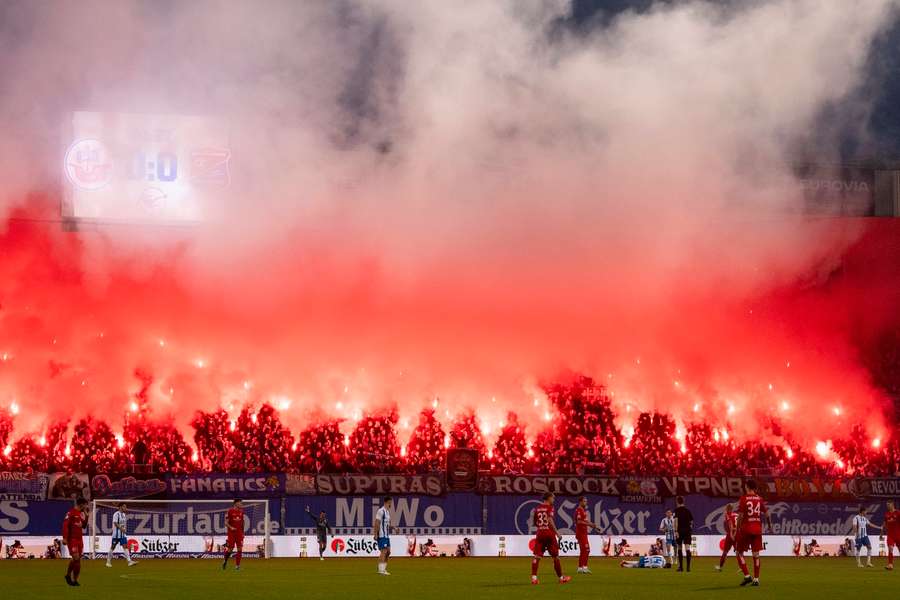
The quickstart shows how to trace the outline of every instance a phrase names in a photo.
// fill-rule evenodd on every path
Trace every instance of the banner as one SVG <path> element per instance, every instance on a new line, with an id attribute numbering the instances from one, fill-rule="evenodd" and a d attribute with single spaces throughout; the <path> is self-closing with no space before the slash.
<path id="1" fill-rule="evenodd" d="M 872 478 L 860 480 L 857 489 L 860 494 L 872 498 L 895 498 L 900 497 L 900 478 Z"/>
<path id="2" fill-rule="evenodd" d="M 447 450 L 446 463 L 447 467 L 446 478 L 448 489 L 456 491 L 470 491 L 475 490 L 478 477 L 478 465 L 479 455 L 477 450 L 461 448 Z"/>
<path id="3" fill-rule="evenodd" d="M 156 476 L 144 475 L 113 475 L 102 474 L 94 476 L 91 480 L 91 491 L 94 499 L 121 499 L 158 498 L 164 496 L 168 488 L 165 479 Z"/>
<path id="4" fill-rule="evenodd" d="M 677 495 L 703 494 L 715 497 L 729 497 L 738 498 L 743 492 L 744 478 L 738 477 L 624 477 L 565 475 L 498 475 L 479 477 L 479 492 L 483 494 L 530 494 L 539 495 L 549 491 L 559 495 L 578 496 L 588 494 L 612 496 L 623 498 L 644 498 L 649 502 L 657 502 L 664 497 L 673 497 Z"/>
<path id="5" fill-rule="evenodd" d="M 480 476 L 478 484 L 478 491 L 482 494 L 510 494 L 539 495 L 549 491 L 556 494 L 571 495 L 594 494 L 616 496 L 622 495 L 617 477 L 592 476 L 562 475 L 557 476 L 545 475 L 500 475 L 496 476 Z"/>
<path id="6" fill-rule="evenodd" d="M 413 533 L 429 531 L 434 534 L 480 533 L 482 525 L 482 498 L 476 495 L 459 493 L 436 497 L 404 495 L 392 496 L 392 525 L 398 529 L 397 533 Z M 310 496 L 310 497 L 285 497 L 285 533 L 301 533 L 314 527 L 313 519 L 304 510 L 308 505 L 312 514 L 317 516 L 320 511 L 324 511 L 333 529 L 346 534 L 371 535 L 375 514 L 382 504 L 381 496 Z"/>
<path id="7" fill-rule="evenodd" d="M 768 533 L 782 535 L 849 535 L 852 529 L 852 519 L 861 505 L 856 502 L 824 503 L 776 501 L 767 503 L 774 527 Z M 606 535 L 657 535 L 666 510 L 674 508 L 674 502 L 670 501 L 660 504 L 628 503 L 612 497 L 588 496 L 588 518 L 600 527 L 600 533 Z M 531 514 L 540 501 L 536 496 L 489 496 L 487 500 L 486 534 L 533 534 Z M 697 534 L 724 534 L 724 513 L 728 500 L 695 495 L 685 497 L 687 507 L 694 516 L 693 531 Z M 576 498 L 563 497 L 556 500 L 556 525 L 561 534 L 574 535 Z M 873 522 L 883 522 L 884 505 L 876 502 L 864 504 Z"/>
<path id="8" fill-rule="evenodd" d="M 32 474 L 20 472 L 0 471 L 0 500 L 10 500 L 14 499 L 31 500 L 46 500 L 49 480 L 49 475 L 42 473 L 32 473 Z"/>
<path id="9" fill-rule="evenodd" d="M 795 167 L 795 173 L 801 183 L 807 212 L 815 215 L 848 216 L 864 217 L 875 215 L 875 171 L 871 169 L 837 166 L 824 166 L 802 165 Z"/>
<path id="10" fill-rule="evenodd" d="M 128 509 L 128 535 L 133 536 L 193 536 L 223 536 L 227 533 L 226 516 L 232 505 L 229 500 L 214 502 L 164 502 L 142 503 L 138 500 L 126 502 Z M 265 533 L 266 524 L 265 503 L 259 500 L 255 501 L 247 500 L 244 504 L 244 530 L 246 535 L 261 535 Z M 89 525 L 96 528 L 95 534 L 102 538 L 109 538 L 113 531 L 112 520 L 116 507 L 100 507 L 89 519 Z M 274 535 L 279 532 L 279 516 L 281 509 L 280 500 L 272 499 L 268 501 L 269 511 L 269 532 Z"/>
<path id="11" fill-rule="evenodd" d="M 74 500 L 80 497 L 90 500 L 91 494 L 89 476 L 83 473 L 55 473 L 50 475 L 48 485 L 49 485 L 47 498 L 51 500 Z"/>
<path id="12" fill-rule="evenodd" d="M 661 504 L 663 501 L 657 481 L 653 478 L 623 478 L 619 485 L 620 489 L 624 487 L 624 493 L 619 496 L 620 502 L 630 503 Z"/>
<path id="13" fill-rule="evenodd" d="M 231 498 L 267 498 L 279 496 L 285 494 L 285 475 L 273 473 L 247 474 L 214 474 L 170 475 L 165 476 L 166 487 L 166 497 L 171 499 L 184 498 L 202 498 L 206 499 Z"/>
<path id="14" fill-rule="evenodd" d="M 223 546 L 227 537 L 223 534 L 206 536 L 196 535 L 176 535 L 166 536 L 144 535 L 130 535 L 127 541 L 132 557 L 138 560 L 153 558 L 216 558 L 221 560 L 224 550 Z M 256 558 L 264 556 L 263 537 L 259 536 L 245 537 L 243 548 L 243 558 Z M 111 538 L 106 536 L 97 540 L 97 545 L 94 551 L 99 554 L 98 558 L 106 558 L 109 549 Z M 116 551 L 115 556 L 121 556 L 120 551 Z"/>
<path id="15" fill-rule="evenodd" d="M 9 500 L 0 502 L 0 536 L 25 536 L 29 535 L 48 536 L 61 536 L 63 518 L 73 506 L 71 501 L 41 501 Z"/>
<path id="16" fill-rule="evenodd" d="M 653 503 L 680 495 L 702 495 L 715 498 L 738 498 L 743 494 L 745 477 L 615 477 L 568 475 L 496 475 L 479 477 L 478 492 L 484 494 L 504 494 L 539 495 L 549 491 L 559 495 L 578 496 L 587 494 L 618 497 L 624 501 L 634 501 Z M 763 478 L 757 480 L 762 495 L 768 499 L 779 499 L 803 501 L 835 501 L 840 502 L 869 497 L 890 497 L 900 494 L 900 478 L 860 479 L 793 478 Z"/>
<path id="17" fill-rule="evenodd" d="M 393 556 L 409 556 L 411 550 L 417 554 L 417 560 L 430 560 L 422 555 L 422 545 L 431 538 L 440 554 L 454 554 L 464 539 L 468 539 L 472 556 L 532 556 L 534 539 L 531 535 L 445 535 L 414 536 L 394 535 L 390 537 Z M 226 538 L 220 536 L 212 539 L 202 536 L 130 536 L 128 542 L 133 556 L 139 558 L 204 558 L 222 560 L 222 544 Z M 762 556 L 795 556 L 798 550 L 803 557 L 832 556 L 854 556 L 846 536 L 805 536 L 799 537 L 766 535 Z M 647 552 L 659 536 L 614 536 L 589 535 L 590 556 L 620 558 Z M 337 535 L 329 538 L 324 558 L 378 557 L 377 545 L 370 535 Z M 279 535 L 270 538 L 270 556 L 278 558 L 317 557 L 318 551 L 315 536 Z M 13 539 L 21 540 L 22 550 L 19 556 L 45 556 L 57 537 L 24 535 Z M 697 552 L 695 556 L 720 556 L 722 537 L 717 535 L 699 535 L 693 537 Z M 579 554 L 579 542 L 573 536 L 565 535 L 560 545 L 560 555 L 573 557 Z M 244 544 L 244 556 L 258 557 L 263 538 L 247 537 Z M 86 547 L 88 558 L 94 551 L 98 560 L 105 560 L 110 538 L 99 538 L 95 549 Z M 872 535 L 873 555 L 886 551 L 883 540 Z M 122 561 L 122 551 L 116 550 L 114 562 Z M 0 552 L 0 560 L 5 559 L 5 543 Z M 63 557 L 68 558 L 67 549 L 60 547 Z M 733 566 L 733 556 L 729 556 L 728 564 Z"/>
<path id="18" fill-rule="evenodd" d="M 271 498 L 286 495 L 354 495 L 367 496 L 406 495 L 441 496 L 448 492 L 448 480 L 456 482 L 450 473 L 439 472 L 419 475 L 377 474 L 287 474 L 281 473 L 235 474 L 217 473 L 182 475 L 118 474 L 99 474 L 92 477 L 81 473 L 29 474 L 0 471 L 0 499 L 73 499 L 79 496 L 101 499 L 190 499 Z M 738 498 L 742 495 L 745 481 L 744 477 L 664 477 L 577 475 L 482 475 L 477 478 L 477 493 L 487 495 L 540 495 L 549 491 L 561 496 L 595 495 L 616 497 L 625 502 L 658 503 L 678 495 L 702 495 L 714 498 Z M 756 478 L 762 496 L 770 500 L 841 502 L 870 498 L 900 497 L 900 478 Z"/>
<path id="19" fill-rule="evenodd" d="M 286 476 L 286 493 L 289 495 L 312 495 L 316 494 L 316 481 L 314 475 L 302 474 L 294 474 L 288 473 Z"/>
<path id="20" fill-rule="evenodd" d="M 316 476 L 316 486 L 319 494 L 328 495 L 334 494 L 343 495 L 368 495 L 383 496 L 397 494 L 415 494 L 437 496 L 445 494 L 445 479 L 443 473 L 421 475 L 337 475 L 321 474 Z"/>

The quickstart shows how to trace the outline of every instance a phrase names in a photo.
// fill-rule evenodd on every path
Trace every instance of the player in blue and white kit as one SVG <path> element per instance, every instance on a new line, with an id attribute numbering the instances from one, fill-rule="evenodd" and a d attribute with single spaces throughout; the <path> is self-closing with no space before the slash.
<path id="1" fill-rule="evenodd" d="M 659 527 L 659 532 L 665 534 L 665 552 L 666 562 L 671 564 L 674 556 L 675 544 L 675 522 L 672 510 L 667 510 L 665 516 L 662 520 Z"/>
<path id="2" fill-rule="evenodd" d="M 657 555 L 641 556 L 638 561 L 621 561 L 620 566 L 624 568 L 649 568 L 653 569 L 658 568 L 665 568 L 667 562 L 664 557 Z"/>
<path id="3" fill-rule="evenodd" d="M 872 527 L 880 530 L 882 527 L 870 522 L 866 516 L 866 511 L 865 507 L 860 507 L 859 512 L 852 520 L 855 543 L 856 555 L 858 567 L 863 567 L 861 560 L 861 551 L 864 546 L 866 548 L 867 562 L 865 566 L 870 567 L 874 566 L 871 561 L 871 543 L 868 536 L 867 528 Z"/>
<path id="4" fill-rule="evenodd" d="M 386 569 L 388 560 L 390 555 L 390 534 L 392 529 L 391 522 L 391 515 L 392 499 L 386 496 L 383 500 L 383 505 L 379 509 L 376 514 L 373 532 L 376 541 L 380 552 L 378 567 L 378 573 L 382 575 L 389 575 Z"/>
<path id="5" fill-rule="evenodd" d="M 128 567 L 137 564 L 136 561 L 132 560 L 128 546 L 127 531 L 127 522 L 128 518 L 127 511 L 127 507 L 125 503 L 120 503 L 117 510 L 113 516 L 113 529 L 111 543 L 106 564 L 107 567 L 112 567 L 113 553 L 117 545 L 121 547 L 127 560 Z"/>

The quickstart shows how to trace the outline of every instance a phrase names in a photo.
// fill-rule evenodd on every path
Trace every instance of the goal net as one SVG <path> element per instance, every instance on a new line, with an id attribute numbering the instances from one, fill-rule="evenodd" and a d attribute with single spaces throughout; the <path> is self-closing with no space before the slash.
<path id="1" fill-rule="evenodd" d="M 110 548 L 113 531 L 113 516 L 121 503 L 125 503 L 127 514 L 127 539 L 132 555 L 138 558 L 220 558 L 227 538 L 226 513 L 233 505 L 231 500 L 93 500 L 90 518 L 90 552 L 92 559 L 97 555 L 105 556 Z M 243 500 L 245 526 L 244 530 L 243 557 L 268 558 L 271 552 L 269 500 Z M 117 548 L 114 554 L 121 555 L 122 550 Z"/>

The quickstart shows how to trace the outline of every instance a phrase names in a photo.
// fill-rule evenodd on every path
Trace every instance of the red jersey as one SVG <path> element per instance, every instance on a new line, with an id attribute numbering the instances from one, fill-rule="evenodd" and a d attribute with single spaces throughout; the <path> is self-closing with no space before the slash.
<path id="1" fill-rule="evenodd" d="M 886 513 L 885 518 L 885 528 L 889 537 L 893 540 L 900 540 L 900 510 L 895 510 Z"/>
<path id="2" fill-rule="evenodd" d="M 552 525 L 554 524 L 554 507 L 550 504 L 542 504 L 534 509 L 534 524 L 536 528 L 536 534 L 539 536 L 553 533 Z"/>
<path id="3" fill-rule="evenodd" d="M 588 526 L 584 523 L 579 522 L 582 521 L 587 520 L 587 511 L 580 506 L 577 507 L 575 512 L 576 526 L 576 536 L 580 537 L 587 536 L 588 530 Z"/>
<path id="4" fill-rule="evenodd" d="M 234 507 L 228 510 L 226 519 L 228 526 L 228 533 L 229 535 L 238 537 L 243 536 L 244 530 L 244 514 L 242 509 Z"/>
<path id="5" fill-rule="evenodd" d="M 725 513 L 725 532 L 727 537 L 732 538 L 736 537 L 737 531 L 738 513 L 731 511 Z"/>
<path id="6" fill-rule="evenodd" d="M 762 515 L 767 514 L 767 508 L 763 499 L 758 494 L 745 494 L 740 499 L 738 505 L 738 514 L 742 516 L 742 532 L 751 535 L 762 535 Z"/>
<path id="7" fill-rule="evenodd" d="M 86 523 L 86 516 L 77 507 L 71 509 L 65 516 L 62 527 L 62 538 L 68 544 L 74 542 L 77 544 L 83 542 L 83 530 Z"/>

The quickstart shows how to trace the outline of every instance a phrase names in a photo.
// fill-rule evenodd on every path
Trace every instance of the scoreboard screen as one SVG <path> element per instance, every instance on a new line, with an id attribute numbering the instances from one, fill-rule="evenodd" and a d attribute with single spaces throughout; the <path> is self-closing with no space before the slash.
<path id="1" fill-rule="evenodd" d="M 87 112 L 75 112 L 66 128 L 67 143 L 63 159 L 66 186 L 62 208 L 63 218 L 99 221 L 142 223 L 187 223 L 203 221 L 219 205 L 231 180 L 230 166 L 231 154 L 227 130 L 219 120 L 210 117 Z"/>

